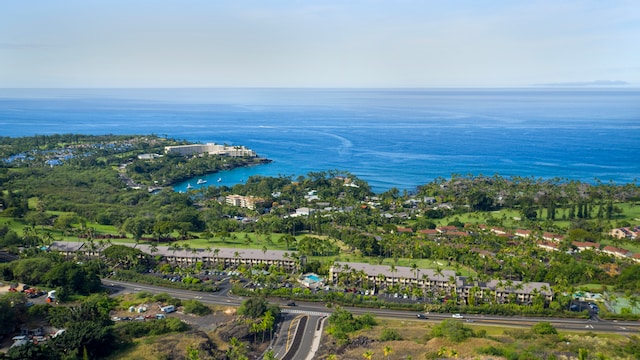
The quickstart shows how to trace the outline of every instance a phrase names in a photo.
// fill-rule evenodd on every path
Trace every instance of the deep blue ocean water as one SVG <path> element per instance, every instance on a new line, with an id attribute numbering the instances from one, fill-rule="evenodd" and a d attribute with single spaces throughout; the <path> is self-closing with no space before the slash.
<path id="1" fill-rule="evenodd" d="M 273 160 L 271 164 L 208 176 L 208 185 L 222 184 L 232 185 L 255 174 L 268 176 L 289 175 L 296 177 L 312 171 L 346 170 L 369 182 L 375 192 L 383 192 L 393 187 L 409 191 L 438 177 L 450 177 L 452 173 L 512 176 L 558 177 L 591 182 L 596 178 L 604 182 L 627 183 L 640 177 L 640 89 L 425 89 L 419 90 L 347 89 L 0 89 L 0 135 L 12 137 L 58 133 L 111 134 L 156 134 L 198 142 L 211 142 L 244 145 Z M 177 185 L 175 190 L 184 190 L 186 183 Z"/>

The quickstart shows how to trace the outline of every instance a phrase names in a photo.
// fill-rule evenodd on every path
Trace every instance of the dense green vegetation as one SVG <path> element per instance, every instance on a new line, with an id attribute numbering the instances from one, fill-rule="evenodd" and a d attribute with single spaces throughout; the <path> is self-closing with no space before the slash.
<path id="1" fill-rule="evenodd" d="M 152 136 L 105 136 L 59 135 L 14 139 L 0 137 L 0 250 L 19 259 L 0 266 L 2 279 L 57 290 L 60 299 L 76 299 L 100 291 L 100 275 L 157 284 L 170 284 L 162 276 L 181 276 L 172 286 L 215 291 L 214 282 L 195 276 L 204 270 L 202 263 L 179 267 L 117 242 L 147 243 L 155 247 L 169 244 L 172 251 L 190 252 L 200 248 L 242 247 L 286 250 L 291 258 L 308 257 L 294 273 L 273 266 L 237 267 L 241 277 L 262 286 L 251 290 L 238 283 L 236 293 L 323 301 L 330 304 L 399 307 L 436 311 L 530 315 L 570 315 L 571 294 L 583 288 L 608 293 L 608 299 L 625 298 L 629 305 L 619 317 L 637 318 L 640 265 L 629 259 L 615 258 L 597 250 L 576 251 L 575 241 L 586 241 L 623 248 L 637 254 L 640 250 L 637 240 L 614 238 L 607 233 L 613 228 L 637 225 L 640 215 L 640 190 L 635 183 L 623 184 L 596 182 L 590 184 L 563 179 L 509 178 L 498 176 L 453 175 L 450 179 L 439 178 L 410 193 L 394 189 L 375 195 L 366 182 L 345 171 L 313 172 L 299 178 L 254 176 L 233 187 L 213 186 L 184 194 L 174 192 L 168 185 L 176 181 L 247 164 L 255 160 L 207 156 L 184 157 L 175 155 L 139 158 L 140 154 L 162 154 L 165 146 L 182 144 L 174 140 Z M 538 296 L 530 303 L 519 303 L 514 297 L 506 304 L 496 304 L 488 297 L 466 303 L 455 294 L 425 293 L 418 287 L 394 285 L 376 290 L 425 300 L 421 304 L 386 304 L 380 297 L 341 291 L 315 294 L 308 289 L 281 287 L 284 282 L 294 283 L 299 272 L 314 272 L 324 276 L 335 261 L 368 263 L 393 267 L 448 269 L 467 276 L 471 281 L 548 282 L 556 294 L 550 303 Z M 266 305 L 260 296 L 239 308 L 255 338 L 264 337 L 278 313 Z M 87 324 L 86 333 L 95 335 L 97 344 L 90 354 L 98 357 L 118 340 L 117 333 L 153 334 L 143 325 L 106 325 L 92 330 Z M 44 251 L 55 240 L 81 241 L 97 255 L 82 258 L 62 256 Z M 344 270 L 332 285 L 338 288 L 371 290 L 375 287 L 362 273 Z M 223 197 L 233 194 L 259 197 L 254 209 L 226 205 Z M 535 241 L 545 233 L 562 234 L 558 251 L 546 251 Z M 9 321 L 21 321 L 26 315 L 17 298 L 8 302 L 20 305 L 2 315 Z M 486 229 L 499 228 L 512 233 L 517 229 L 531 230 L 532 238 L 502 236 Z M 458 234 L 429 236 L 420 231 L 453 225 Z M 344 318 L 339 323 L 353 328 L 332 330 L 338 338 L 357 329 L 357 320 Z M 79 338 L 63 345 L 71 358 L 83 356 L 84 349 L 76 347 Z M 208 311 L 196 302 L 187 302 L 184 311 L 202 315 Z M 291 216 L 299 208 L 311 208 L 309 215 Z M 604 309 L 602 316 L 613 316 Z"/>
<path id="2" fill-rule="evenodd" d="M 325 331 L 342 343 L 347 343 L 349 338 L 349 334 L 353 333 L 359 330 L 373 326 L 377 324 L 376 320 L 371 314 L 367 314 L 357 317 L 353 316 L 353 314 L 346 310 L 342 309 L 336 309 L 328 319 L 328 325 Z"/>

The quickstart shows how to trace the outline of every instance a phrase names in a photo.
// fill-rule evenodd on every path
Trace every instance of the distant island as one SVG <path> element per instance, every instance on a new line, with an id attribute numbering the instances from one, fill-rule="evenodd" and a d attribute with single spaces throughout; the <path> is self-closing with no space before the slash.
<path id="1" fill-rule="evenodd" d="M 573 82 L 566 82 L 548 83 L 536 84 L 533 86 L 546 87 L 587 87 L 610 86 L 627 86 L 631 84 L 627 82 L 619 80 L 595 80 L 597 81 Z"/>

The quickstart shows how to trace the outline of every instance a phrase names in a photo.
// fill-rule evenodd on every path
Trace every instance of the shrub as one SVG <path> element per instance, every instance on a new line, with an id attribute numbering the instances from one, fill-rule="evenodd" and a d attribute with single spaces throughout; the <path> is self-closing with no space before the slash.
<path id="1" fill-rule="evenodd" d="M 443 337 L 449 340 L 456 342 L 461 342 L 468 338 L 473 336 L 473 330 L 467 327 L 462 323 L 458 321 L 449 319 L 443 321 L 439 324 L 434 327 L 431 332 L 432 336 L 437 337 Z"/>
<path id="2" fill-rule="evenodd" d="M 142 291 L 140 292 L 135 295 L 136 299 L 142 300 L 148 298 L 152 298 L 153 296 L 154 295 L 150 292 L 146 291 Z"/>
<path id="3" fill-rule="evenodd" d="M 542 335 L 556 334 L 558 333 L 556 329 L 548 322 L 540 322 L 536 324 L 531 328 L 531 332 L 535 334 Z"/>
<path id="4" fill-rule="evenodd" d="M 185 313 L 189 314 L 193 314 L 201 316 L 211 314 L 212 310 L 208 307 L 199 301 L 195 300 L 188 300 L 183 303 L 183 308 Z"/>
<path id="5" fill-rule="evenodd" d="M 401 336 L 400 335 L 395 329 L 385 328 L 385 330 L 384 328 L 380 337 L 380 341 L 391 341 L 402 340 Z"/>
<path id="6" fill-rule="evenodd" d="M 485 347 L 481 347 L 476 350 L 478 354 L 484 355 L 499 356 L 504 356 L 505 351 L 501 348 L 498 348 L 492 345 L 490 345 Z"/>

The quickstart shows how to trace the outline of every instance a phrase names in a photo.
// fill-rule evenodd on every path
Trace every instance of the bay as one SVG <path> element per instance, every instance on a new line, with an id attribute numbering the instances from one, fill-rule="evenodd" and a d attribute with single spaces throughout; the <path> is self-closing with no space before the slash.
<path id="1" fill-rule="evenodd" d="M 274 161 L 270 164 L 225 172 L 207 177 L 207 186 L 220 184 L 229 186 L 244 181 L 251 175 L 298 177 L 311 171 L 346 170 L 369 182 L 375 192 L 380 192 L 395 188 L 412 191 L 418 186 L 439 177 L 449 178 L 453 173 L 550 178 L 557 177 L 592 182 L 596 179 L 606 182 L 625 183 L 635 181 L 640 173 L 640 89 L 606 88 L 560 89 L 215 89 L 0 89 L 0 135 L 12 137 L 60 133 L 107 134 L 154 134 L 197 142 L 212 142 L 246 146 Z M 182 191 L 189 182 L 195 187 L 197 178 L 175 186 Z"/>

